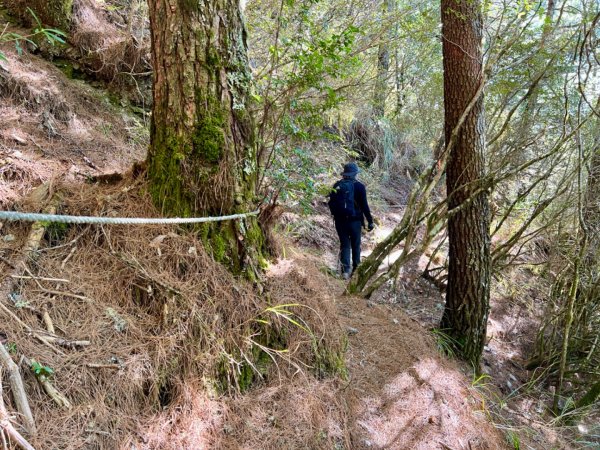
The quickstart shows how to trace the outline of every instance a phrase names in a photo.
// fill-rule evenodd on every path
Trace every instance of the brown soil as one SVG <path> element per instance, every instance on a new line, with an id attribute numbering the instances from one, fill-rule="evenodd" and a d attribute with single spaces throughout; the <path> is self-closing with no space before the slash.
<path id="1" fill-rule="evenodd" d="M 8 43 L 1 47 L 9 61 L 0 62 L 0 164 L 0 205 L 5 207 L 13 203 L 33 187 L 52 178 L 81 181 L 96 175 L 125 171 L 135 162 L 144 158 L 148 135 L 145 124 L 139 119 L 110 104 L 107 94 L 80 81 L 67 79 L 61 71 L 50 63 L 34 55 L 26 54 L 19 56 Z"/>
<path id="2" fill-rule="evenodd" d="M 501 449 L 506 447 L 501 436 L 489 423 L 482 409 L 482 400 L 470 386 L 467 377 L 456 364 L 440 355 L 430 334 L 399 309 L 367 302 L 363 299 L 347 298 L 340 306 L 343 324 L 358 331 L 350 340 L 348 363 L 352 375 L 349 393 L 354 417 L 353 438 L 353 448 L 426 449 Z"/>

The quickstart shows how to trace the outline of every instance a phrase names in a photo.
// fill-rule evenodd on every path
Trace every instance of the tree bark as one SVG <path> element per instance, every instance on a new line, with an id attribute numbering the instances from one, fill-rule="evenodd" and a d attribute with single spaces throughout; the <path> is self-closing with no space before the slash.
<path id="1" fill-rule="evenodd" d="M 592 155 L 589 167 L 585 198 L 584 202 L 583 217 L 587 230 L 590 245 L 585 260 L 585 265 L 591 276 L 590 283 L 596 282 L 599 275 L 596 269 L 599 263 L 600 247 L 600 136 L 596 136 L 592 151 Z M 600 119 L 595 122 L 600 123 Z M 600 100 L 597 104 L 600 104 Z"/>
<path id="2" fill-rule="evenodd" d="M 254 143 L 254 125 L 248 112 L 251 77 L 247 54 L 246 33 L 238 0 L 197 1 L 193 0 L 149 0 L 149 10 L 152 38 L 152 60 L 154 69 L 153 106 L 151 129 L 151 144 L 148 156 L 148 173 L 153 199 L 165 214 L 180 216 L 203 215 L 220 215 L 246 211 L 254 208 L 256 179 L 258 171 Z M 262 245 L 262 234 L 255 219 L 248 219 L 245 227 L 237 221 L 202 227 L 203 238 L 217 260 L 227 260 L 239 269 L 248 248 Z"/>
<path id="3" fill-rule="evenodd" d="M 395 52 L 395 74 L 396 96 L 396 109 L 395 113 L 396 117 L 399 117 L 402 111 L 406 101 L 405 84 L 405 57 L 404 53 L 401 57 L 399 48 L 397 48 Z M 396 26 L 395 32 L 396 38 L 398 35 L 398 29 Z"/>
<path id="4" fill-rule="evenodd" d="M 387 95 L 387 84 L 390 62 L 390 44 L 392 29 L 391 27 L 388 31 L 383 34 L 383 41 L 379 44 L 377 64 L 377 75 L 374 92 L 373 103 L 373 118 L 378 119 L 385 117 L 385 106 Z M 384 19 L 394 11 L 395 4 L 395 0 L 382 0 L 382 17 Z"/>
<path id="5" fill-rule="evenodd" d="M 459 354 L 479 371 L 479 362 L 485 341 L 489 306 L 490 284 L 490 247 L 488 194 L 484 192 L 474 195 L 484 174 L 485 130 L 483 96 L 479 96 L 458 134 L 455 145 L 450 150 L 446 173 L 447 196 L 450 215 L 448 222 L 449 256 L 448 283 L 445 308 L 440 327 L 453 338 Z M 483 23 L 480 1 L 468 0 L 441 0 L 444 71 L 445 137 L 448 143 L 457 123 L 472 99 L 476 97 L 483 78 L 482 67 L 483 63 L 481 47 Z M 456 214 L 452 214 L 453 208 L 460 208 Z"/>
<path id="6" fill-rule="evenodd" d="M 18 0 L 14 2 L 8 2 L 7 8 L 17 14 L 23 20 L 31 24 L 35 24 L 27 8 L 29 8 L 33 11 L 44 26 L 54 27 L 66 32 L 70 29 L 73 9 L 73 0 Z"/>

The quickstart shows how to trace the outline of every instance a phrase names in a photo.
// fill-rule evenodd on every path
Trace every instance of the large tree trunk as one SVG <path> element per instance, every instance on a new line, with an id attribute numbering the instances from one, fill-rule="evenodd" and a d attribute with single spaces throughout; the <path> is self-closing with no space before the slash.
<path id="1" fill-rule="evenodd" d="M 148 173 L 153 198 L 165 214 L 178 216 L 231 214 L 254 208 L 257 167 L 254 143 L 254 125 L 247 109 L 251 84 L 251 76 L 247 54 L 246 33 L 238 0 L 148 0 L 152 37 L 152 60 L 154 69 L 153 104 L 151 131 L 151 144 L 148 156 Z M 216 259 L 231 262 L 234 268 L 242 268 L 247 249 L 261 246 L 262 236 L 255 219 L 249 219 L 244 227 L 238 222 L 225 222 L 220 225 L 203 227 L 203 236 Z"/>
<path id="2" fill-rule="evenodd" d="M 440 326 L 456 341 L 458 353 L 478 370 L 480 356 L 485 342 L 490 292 L 490 260 L 489 209 L 487 192 L 472 196 L 484 174 L 485 123 L 482 95 L 471 110 L 458 134 L 456 145 L 451 149 L 447 166 L 447 190 L 449 210 L 460 208 L 457 213 L 451 214 L 448 223 L 449 249 L 449 269 L 445 309 Z M 450 141 L 451 134 L 463 112 L 474 97 L 483 81 L 481 44 L 483 27 L 480 1 L 470 0 L 441 0 L 444 72 L 445 130 L 446 142 Z"/>
<path id="3" fill-rule="evenodd" d="M 31 8 L 44 26 L 57 28 L 66 32 L 70 29 L 73 9 L 73 0 L 14 0 L 16 1 L 7 3 L 7 8 L 18 16 L 27 23 L 33 25 L 34 21 L 27 8 Z"/>

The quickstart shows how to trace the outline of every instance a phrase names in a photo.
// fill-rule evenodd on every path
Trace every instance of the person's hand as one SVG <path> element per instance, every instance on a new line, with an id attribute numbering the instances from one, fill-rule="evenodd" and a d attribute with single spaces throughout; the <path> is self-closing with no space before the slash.
<path id="1" fill-rule="evenodd" d="M 374 225 L 372 222 L 368 224 L 367 229 L 369 232 L 373 230 L 374 229 Z"/>

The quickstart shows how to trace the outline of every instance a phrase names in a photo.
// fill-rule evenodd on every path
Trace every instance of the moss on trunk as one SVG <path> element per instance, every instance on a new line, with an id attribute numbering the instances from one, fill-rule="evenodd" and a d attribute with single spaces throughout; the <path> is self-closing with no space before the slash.
<path id="1" fill-rule="evenodd" d="M 154 98 L 151 133 L 151 145 L 148 157 L 148 174 L 152 197 L 164 214 L 183 217 L 224 215 L 251 211 L 256 208 L 255 180 L 258 176 L 254 138 L 254 124 L 247 110 L 251 81 L 247 55 L 244 24 L 237 0 L 219 0 L 212 2 L 185 2 L 181 8 L 172 8 L 166 0 L 151 0 L 149 4 L 152 35 L 152 56 L 155 69 L 153 94 Z M 255 216 L 229 223 L 212 224 L 199 227 L 205 246 L 217 261 L 224 263 L 235 272 L 252 274 L 261 263 L 264 251 L 263 233 Z"/>
<path id="2" fill-rule="evenodd" d="M 23 20 L 32 25 L 35 24 L 28 10 L 29 7 L 33 11 L 44 26 L 56 28 L 66 32 L 70 30 L 73 11 L 73 0 L 18 0 L 13 2 L 8 2 L 7 6 L 9 10 L 17 15 Z"/>

